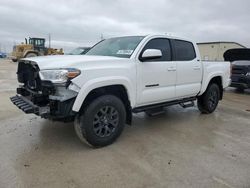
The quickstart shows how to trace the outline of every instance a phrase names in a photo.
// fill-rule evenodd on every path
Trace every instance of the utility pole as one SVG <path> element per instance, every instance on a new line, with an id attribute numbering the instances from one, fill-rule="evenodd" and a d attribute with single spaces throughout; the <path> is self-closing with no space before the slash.
<path id="1" fill-rule="evenodd" d="M 51 48 L 51 34 L 49 32 L 49 48 Z"/>

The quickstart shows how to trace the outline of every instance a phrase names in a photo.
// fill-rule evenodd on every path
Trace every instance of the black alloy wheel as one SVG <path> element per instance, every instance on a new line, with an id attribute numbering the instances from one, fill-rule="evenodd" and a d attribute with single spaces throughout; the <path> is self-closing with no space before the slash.
<path id="1" fill-rule="evenodd" d="M 117 128 L 119 121 L 119 116 L 118 112 L 114 107 L 110 106 L 104 106 L 95 114 L 93 124 L 93 128 L 96 135 L 100 137 L 108 137 L 115 132 L 116 127 Z"/>

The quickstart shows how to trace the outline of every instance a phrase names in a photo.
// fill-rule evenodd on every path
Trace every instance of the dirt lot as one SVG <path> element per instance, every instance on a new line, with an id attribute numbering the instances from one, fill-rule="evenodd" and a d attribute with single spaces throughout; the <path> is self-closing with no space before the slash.
<path id="1" fill-rule="evenodd" d="M 16 83 L 16 64 L 8 61 L 0 60 L 0 168 L 0 188 L 15 187 L 98 187 L 102 188 L 119 187 L 209 187 L 246 187 L 250 187 L 250 111 L 250 91 L 246 91 L 244 94 L 238 93 L 233 89 L 229 89 L 226 93 L 216 112 L 210 115 L 201 115 L 196 107 L 187 109 L 177 106 L 168 108 L 165 114 L 149 118 L 142 113 L 134 116 L 133 126 L 127 126 L 119 140 L 111 146 L 99 149 L 92 149 L 86 145 L 80 143 L 75 135 L 72 124 L 51 122 L 32 115 L 26 115 L 9 102 L 9 97 L 15 94 Z"/>

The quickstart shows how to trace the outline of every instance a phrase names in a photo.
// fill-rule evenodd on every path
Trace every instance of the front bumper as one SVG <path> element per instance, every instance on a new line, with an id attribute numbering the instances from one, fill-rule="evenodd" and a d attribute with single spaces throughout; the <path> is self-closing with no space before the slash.
<path id="1" fill-rule="evenodd" d="M 28 114 L 33 113 L 37 115 L 43 116 L 41 115 L 45 114 L 48 114 L 50 111 L 49 107 L 40 107 L 34 104 L 26 98 L 20 95 L 15 95 L 17 96 L 10 97 L 10 99 L 14 105 L 15 105 L 24 112 Z"/>
<path id="2" fill-rule="evenodd" d="M 232 82 L 230 86 L 232 87 L 239 88 L 244 88 L 245 89 L 250 88 L 250 86 L 244 83 L 242 83 Z"/>
<path id="3" fill-rule="evenodd" d="M 232 75 L 231 77 L 232 81 L 230 86 L 233 87 L 239 88 L 243 88 L 245 89 L 250 88 L 250 77 L 245 75 Z"/>
<path id="4" fill-rule="evenodd" d="M 48 80 L 41 80 L 39 76 L 39 72 L 40 70 L 38 66 L 35 62 L 22 60 L 18 64 L 17 75 L 18 81 L 21 85 L 17 89 L 17 96 L 11 97 L 11 101 L 19 108 L 26 113 L 32 113 L 45 118 L 56 120 L 60 120 L 67 121 L 73 117 L 74 117 L 74 113 L 72 109 L 74 102 L 78 93 L 77 86 L 73 87 L 75 85 L 70 81 L 60 84 L 54 83 Z"/>
<path id="5" fill-rule="evenodd" d="M 12 55 L 11 55 L 7 57 L 10 57 L 8 58 L 14 61 L 17 61 L 18 59 L 16 56 Z"/>
<path id="6" fill-rule="evenodd" d="M 68 89 L 64 86 L 65 87 L 54 87 L 54 91 L 53 94 L 48 94 L 49 92 L 44 89 L 42 93 L 35 93 L 30 90 L 26 88 L 22 87 L 17 88 L 17 95 L 10 98 L 10 99 L 14 105 L 15 105 L 25 113 L 28 114 L 34 114 L 42 117 L 43 118 L 61 121 L 72 121 L 75 114 L 72 110 L 73 105 L 77 95 L 77 93 L 73 91 Z M 42 94 L 45 93 L 47 94 Z"/>

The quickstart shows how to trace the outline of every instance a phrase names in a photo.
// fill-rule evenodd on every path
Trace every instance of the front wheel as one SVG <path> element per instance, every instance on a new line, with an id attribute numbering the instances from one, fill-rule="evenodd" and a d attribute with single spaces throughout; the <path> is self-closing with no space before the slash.
<path id="1" fill-rule="evenodd" d="M 83 112 L 83 113 L 78 116 L 74 124 L 75 130 L 77 135 L 81 141 L 88 141 L 86 142 L 95 147 L 102 147 L 111 144 L 119 137 L 123 130 L 125 123 L 126 111 L 123 103 L 120 99 L 115 96 L 111 95 L 105 95 L 100 97 L 99 97 L 89 104 Z"/>
<path id="2" fill-rule="evenodd" d="M 206 91 L 203 95 L 198 98 L 198 107 L 201 112 L 207 114 L 214 112 L 218 104 L 220 97 L 220 90 L 218 85 L 213 83 L 209 85 Z"/>

